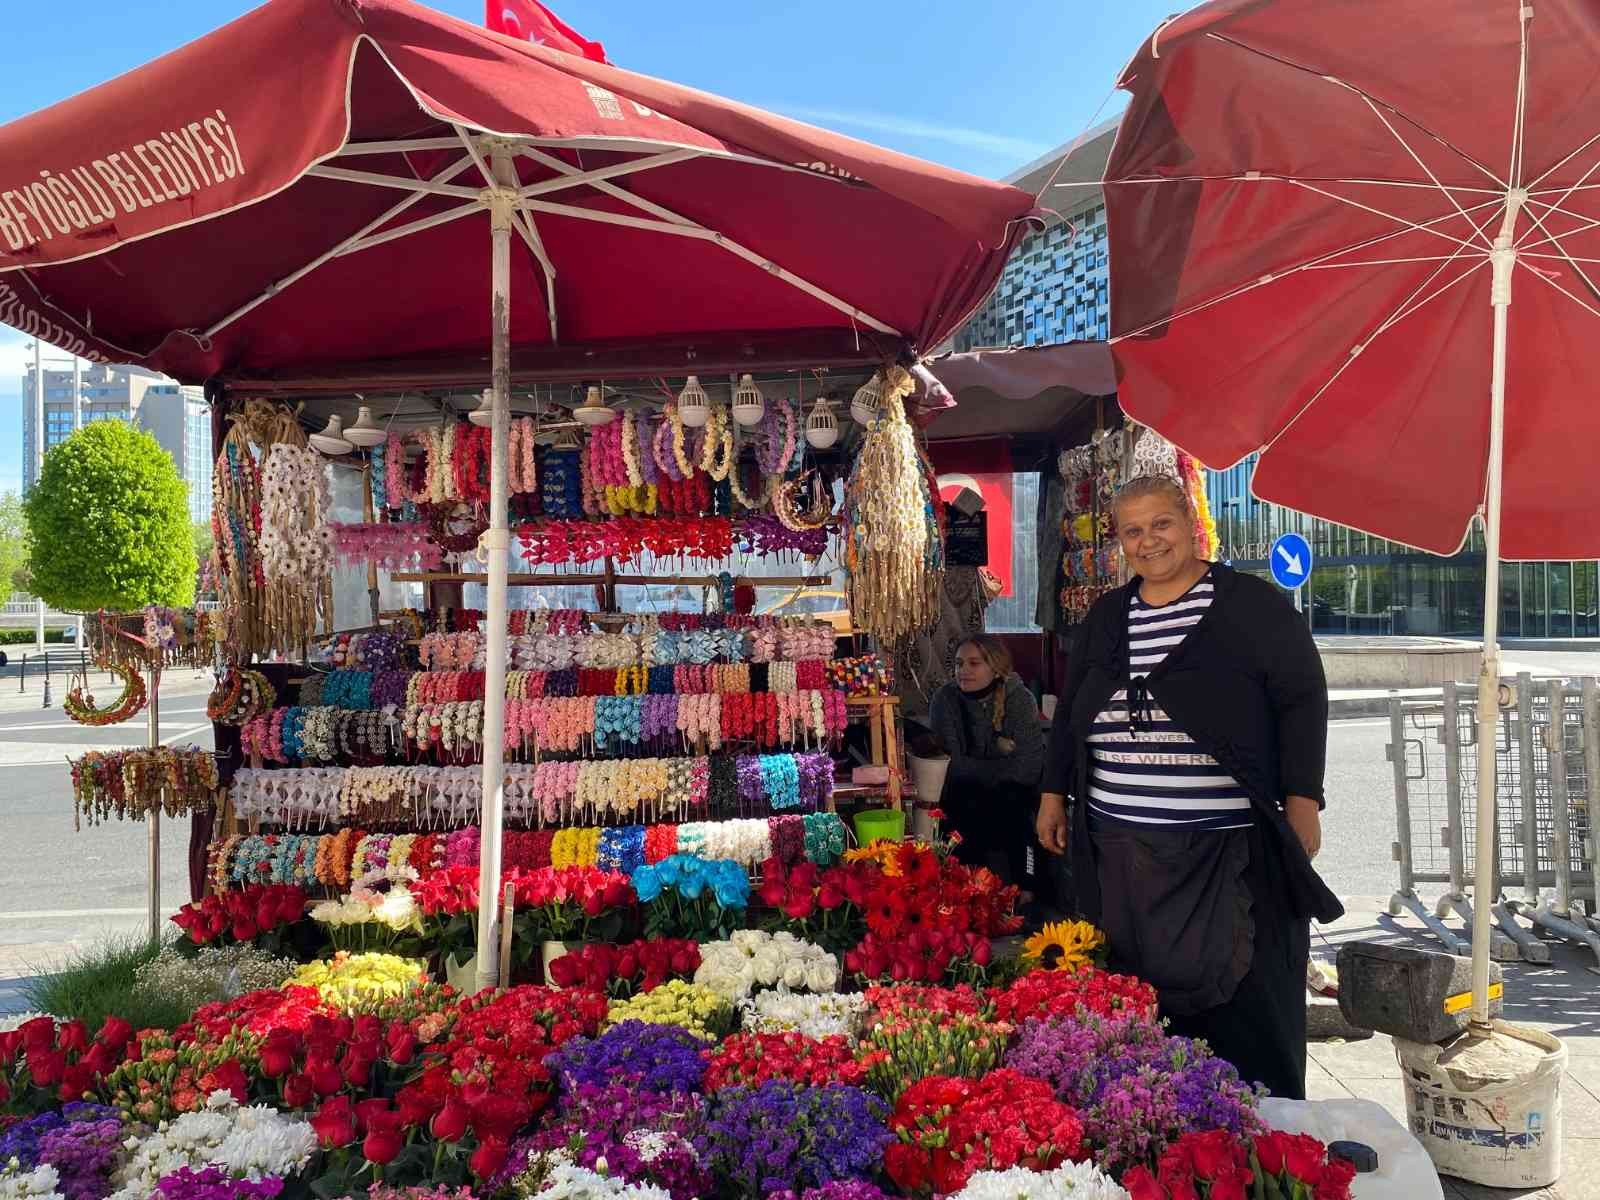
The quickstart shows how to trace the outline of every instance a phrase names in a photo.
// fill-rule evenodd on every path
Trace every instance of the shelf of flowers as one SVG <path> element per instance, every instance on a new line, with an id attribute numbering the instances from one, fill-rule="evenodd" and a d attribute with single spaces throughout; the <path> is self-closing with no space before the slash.
<path id="1" fill-rule="evenodd" d="M 1203 1195 L 1348 1198 L 1352 1170 L 1315 1141 L 1267 1131 L 1257 1112 L 1259 1096 L 1202 1045 L 1164 1032 L 1148 985 L 1093 965 L 1102 941 L 1089 927 L 1048 927 L 1015 958 L 992 957 L 995 938 L 1016 929 L 1015 891 L 947 856 L 947 847 L 905 843 L 849 852 L 833 864 L 769 862 L 757 889 L 738 865 L 682 852 L 625 874 L 588 867 L 510 868 L 529 938 L 557 936 L 588 943 L 550 965 L 552 986 L 525 984 L 466 997 L 429 978 L 422 952 L 472 940 L 477 866 L 449 864 L 383 894 L 386 931 L 363 950 L 327 952 L 359 935 L 326 905 L 305 914 L 304 887 L 254 883 L 181 910 L 182 944 L 146 969 L 187 982 L 213 972 L 213 991 L 176 1030 L 139 1030 L 113 1017 L 97 1030 L 39 1015 L 0 1036 L 0 1193 L 56 1200 L 220 1200 L 247 1197 L 473 1200 L 494 1197 L 638 1197 L 642 1200 L 874 1200 L 883 1196 L 1156 1200 Z M 360 889 L 333 908 L 372 902 Z"/>

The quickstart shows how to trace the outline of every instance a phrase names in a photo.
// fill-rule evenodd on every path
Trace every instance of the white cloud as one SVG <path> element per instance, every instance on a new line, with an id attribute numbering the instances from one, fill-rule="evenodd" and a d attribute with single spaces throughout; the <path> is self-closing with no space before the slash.
<path id="1" fill-rule="evenodd" d="M 778 104 L 769 106 L 794 118 L 825 126 L 936 141 L 1019 162 L 1030 161 L 1048 152 L 1052 147 L 1043 143 L 993 132 L 939 124 L 917 119 L 867 111 L 847 111 Z"/>

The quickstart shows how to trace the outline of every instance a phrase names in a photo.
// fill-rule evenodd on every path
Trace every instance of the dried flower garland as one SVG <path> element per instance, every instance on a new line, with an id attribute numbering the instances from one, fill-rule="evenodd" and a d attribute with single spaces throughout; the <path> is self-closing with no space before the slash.
<path id="1" fill-rule="evenodd" d="M 845 491 L 846 559 L 851 614 L 856 625 L 865 632 L 894 645 L 930 627 L 937 618 L 944 553 L 938 518 L 940 501 L 930 486 L 930 474 L 904 411 L 903 399 L 912 389 L 911 375 L 900 366 L 885 371 L 881 414 L 868 431 Z"/>
<path id="2" fill-rule="evenodd" d="M 105 663 L 103 668 L 123 681 L 123 687 L 116 701 L 105 709 L 96 709 L 93 694 L 85 692 L 89 682 L 86 674 L 74 682 L 63 704 L 63 710 L 75 722 L 93 727 L 119 723 L 130 719 L 145 707 L 148 697 L 144 680 L 132 663 Z"/>
<path id="3" fill-rule="evenodd" d="M 85 817 L 91 826 L 113 817 L 140 821 L 151 811 L 160 810 L 171 818 L 215 804 L 220 786 L 215 757 L 210 751 L 159 748 L 106 752 L 92 751 L 70 762 L 75 804 L 75 829 Z"/>
<path id="4" fill-rule="evenodd" d="M 207 698 L 207 717 L 217 723 L 237 727 L 272 709 L 276 701 L 276 692 L 269 680 L 258 670 L 230 668 L 219 679 L 216 686 Z"/>

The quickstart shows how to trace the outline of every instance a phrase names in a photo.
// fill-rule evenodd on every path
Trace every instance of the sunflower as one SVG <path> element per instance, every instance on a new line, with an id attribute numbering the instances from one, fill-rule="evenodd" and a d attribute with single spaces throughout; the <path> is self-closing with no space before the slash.
<path id="1" fill-rule="evenodd" d="M 1097 953 L 1105 948 L 1105 938 L 1103 933 L 1087 921 L 1076 920 L 1046 924 L 1038 933 L 1026 938 L 1021 956 L 1032 964 L 1045 970 L 1072 971 L 1093 962 Z"/>

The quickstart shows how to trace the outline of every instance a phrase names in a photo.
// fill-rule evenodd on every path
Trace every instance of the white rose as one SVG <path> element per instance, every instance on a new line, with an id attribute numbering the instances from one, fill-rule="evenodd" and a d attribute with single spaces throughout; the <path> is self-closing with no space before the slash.
<path id="1" fill-rule="evenodd" d="M 782 974 L 784 963 L 782 957 L 769 949 L 757 953 L 751 960 L 751 967 L 755 980 L 765 986 L 775 985 Z"/>
<path id="2" fill-rule="evenodd" d="M 809 964 L 805 969 L 805 986 L 814 993 L 832 993 L 837 986 L 838 972 L 837 963 L 831 958 Z"/>
<path id="3" fill-rule="evenodd" d="M 807 965 L 802 959 L 792 958 L 785 961 L 782 979 L 784 986 L 793 989 L 805 988 L 808 975 Z"/>
<path id="4" fill-rule="evenodd" d="M 732 945 L 747 955 L 752 955 L 765 946 L 769 941 L 769 935 L 759 930 L 741 929 L 733 932 L 730 939 Z"/>

